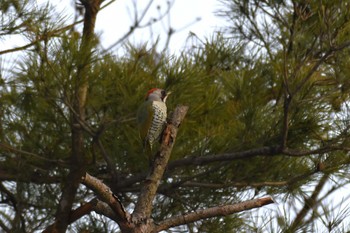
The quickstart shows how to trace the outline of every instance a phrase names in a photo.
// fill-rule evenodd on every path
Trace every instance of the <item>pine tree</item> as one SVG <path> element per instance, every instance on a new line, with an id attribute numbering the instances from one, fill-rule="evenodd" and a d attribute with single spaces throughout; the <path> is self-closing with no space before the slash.
<path id="1" fill-rule="evenodd" d="M 99 0 L 79 0 L 76 23 L 68 24 L 64 15 L 54 14 L 55 10 L 50 4 L 40 7 L 33 1 L 4 0 L 0 5 L 1 17 L 1 37 L 20 35 L 26 38 L 27 44 L 11 49 L 1 49 L 0 56 L 22 52 L 9 71 L 1 66 L 0 100 L 0 230 L 6 232 L 159 232 L 163 230 L 170 232 L 280 232 L 344 231 L 349 211 L 347 207 L 337 206 L 329 198 L 347 185 L 349 168 L 348 95 L 349 84 L 348 71 L 350 10 L 348 1 L 254 1 L 224 0 L 222 8 L 217 14 L 226 17 L 229 27 L 204 41 L 193 35 L 193 46 L 178 55 L 170 55 L 167 51 L 159 52 L 158 44 L 140 46 L 124 43 L 125 52 L 122 57 L 102 49 L 94 30 L 96 17 L 111 3 Z M 157 150 L 154 165 L 149 169 L 148 159 L 142 156 L 142 144 L 138 136 L 135 118 L 136 111 L 146 92 L 153 87 L 161 87 L 172 91 L 168 104 L 170 119 Z M 268 205 L 275 201 L 284 208 L 284 214 L 277 210 L 277 205 Z M 137 23 L 127 35 L 136 30 Z"/>

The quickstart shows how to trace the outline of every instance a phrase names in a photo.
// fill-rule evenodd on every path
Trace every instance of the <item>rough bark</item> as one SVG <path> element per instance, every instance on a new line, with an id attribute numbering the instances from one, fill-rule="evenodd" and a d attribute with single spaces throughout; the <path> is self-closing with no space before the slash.
<path id="1" fill-rule="evenodd" d="M 101 201 L 105 202 L 111 208 L 114 213 L 113 218 L 118 224 L 122 230 L 126 230 L 130 228 L 131 219 L 130 215 L 124 208 L 121 202 L 117 196 L 110 190 L 110 188 L 101 181 L 87 173 L 86 174 L 83 178 L 83 184 L 84 184 L 89 188 L 94 191 Z"/>
<path id="2" fill-rule="evenodd" d="M 172 227 L 178 226 L 201 220 L 212 217 L 225 216 L 251 209 L 261 207 L 275 202 L 271 197 L 264 197 L 260 198 L 242 202 L 240 203 L 229 205 L 220 206 L 206 209 L 200 210 L 190 213 L 183 215 L 173 217 L 156 224 L 156 228 L 154 232 L 157 232 L 168 229 Z"/>
<path id="3" fill-rule="evenodd" d="M 168 124 L 164 131 L 163 136 L 161 147 L 159 152 L 156 156 L 152 167 L 141 189 L 139 198 L 134 210 L 133 215 L 133 221 L 137 223 L 149 219 L 152 211 L 152 203 L 156 194 L 161 179 L 163 175 L 169 159 L 175 140 L 177 134 L 178 128 L 180 124 L 184 118 L 187 112 L 188 108 L 187 106 L 180 106 L 175 109 L 170 124 Z"/>

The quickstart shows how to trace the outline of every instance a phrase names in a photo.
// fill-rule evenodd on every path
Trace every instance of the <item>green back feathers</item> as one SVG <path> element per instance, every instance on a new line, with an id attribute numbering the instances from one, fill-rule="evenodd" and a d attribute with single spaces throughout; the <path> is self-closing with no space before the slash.
<path id="1" fill-rule="evenodd" d="M 152 102 L 153 101 L 145 101 L 139 108 L 137 112 L 137 121 L 140 134 L 140 137 L 144 140 L 146 139 L 148 131 L 151 125 L 153 117 Z"/>

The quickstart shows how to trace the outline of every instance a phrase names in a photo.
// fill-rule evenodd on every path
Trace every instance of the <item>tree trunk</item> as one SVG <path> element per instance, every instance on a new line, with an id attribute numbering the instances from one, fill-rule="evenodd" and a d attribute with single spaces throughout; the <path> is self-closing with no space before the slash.
<path id="1" fill-rule="evenodd" d="M 81 124 L 85 122 L 86 103 L 88 87 L 88 78 L 90 67 L 89 62 L 91 59 L 91 55 L 92 41 L 94 37 L 94 30 L 96 18 L 102 0 L 80 0 L 85 9 L 83 35 L 80 49 L 81 59 L 78 61 L 76 78 L 72 84 L 75 88 L 74 95 L 72 98 L 72 103 L 67 103 L 70 108 L 71 114 L 72 149 L 70 170 L 65 181 L 56 216 L 56 222 L 44 231 L 47 232 L 65 232 L 69 223 L 70 216 L 76 193 L 82 178 L 86 172 L 86 166 L 87 162 L 84 150 L 84 131 Z"/>

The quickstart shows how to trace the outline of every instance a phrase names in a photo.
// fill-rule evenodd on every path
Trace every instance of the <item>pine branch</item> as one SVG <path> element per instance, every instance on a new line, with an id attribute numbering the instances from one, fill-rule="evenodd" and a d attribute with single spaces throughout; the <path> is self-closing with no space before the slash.
<path id="1" fill-rule="evenodd" d="M 88 214 L 95 209 L 95 205 L 96 206 L 98 202 L 97 198 L 95 198 L 90 201 L 81 205 L 81 206 L 71 212 L 69 220 L 70 224 L 74 222 L 84 216 Z"/>
<path id="2" fill-rule="evenodd" d="M 217 154 L 210 155 L 199 157 L 187 157 L 173 161 L 169 162 L 167 169 L 168 174 L 173 170 L 181 167 L 192 166 L 203 166 L 211 164 L 217 162 L 223 162 L 232 161 L 240 159 L 247 159 L 259 156 L 274 156 L 278 155 L 282 156 L 299 157 L 329 153 L 337 151 L 343 151 L 347 152 L 350 151 L 350 148 L 341 146 L 325 146 L 318 149 L 312 150 L 293 149 L 287 148 L 283 149 L 279 146 L 273 146 L 269 147 L 263 147 L 242 151 L 229 153 Z M 123 180 L 115 184 L 114 188 L 122 190 L 126 188 L 131 191 L 130 187 L 136 183 L 144 180 L 147 175 L 144 171 L 129 178 Z"/>
<path id="3" fill-rule="evenodd" d="M 79 122 L 72 112 L 71 123 L 71 140 L 72 144 L 71 165 L 69 172 L 65 181 L 58 207 L 56 216 L 56 220 L 49 232 L 65 232 L 69 223 L 70 214 L 76 193 L 82 178 L 86 172 L 86 166 L 87 160 L 84 145 L 84 130 L 79 126 Z M 85 9 L 83 33 L 79 50 L 80 50 L 81 58 L 76 66 L 77 70 L 76 79 L 78 81 L 75 86 L 73 101 L 72 106 L 75 113 L 77 113 L 82 122 L 85 122 L 86 112 L 86 105 L 88 86 L 87 80 L 90 66 L 85 62 L 91 59 L 91 54 L 92 42 L 94 35 L 94 31 L 96 18 L 99 11 L 102 0 L 80 0 Z"/>
<path id="4" fill-rule="evenodd" d="M 112 158 L 107 152 L 99 137 L 97 137 L 94 139 L 94 143 L 96 143 L 101 152 L 102 155 L 107 165 L 107 167 L 110 172 L 112 176 L 112 180 L 116 180 L 118 176 L 116 169 L 114 164 L 115 164 Z"/>
<path id="5" fill-rule="evenodd" d="M 43 35 L 38 35 L 35 40 L 25 45 L 17 47 L 10 49 L 2 50 L 0 51 L 0 55 L 19 51 L 24 50 L 33 46 L 42 41 L 48 40 L 50 38 L 54 37 L 58 37 L 64 32 L 83 22 L 83 20 L 80 20 L 64 27 L 48 32 Z"/>
<path id="6" fill-rule="evenodd" d="M 318 167 L 317 167 L 313 170 L 296 176 L 284 181 L 275 181 L 253 182 L 241 182 L 219 183 L 198 182 L 192 181 L 187 181 L 182 184 L 181 187 L 197 187 L 201 188 L 218 189 L 233 187 L 240 188 L 249 188 L 254 187 L 252 188 L 269 187 L 276 187 L 289 186 L 294 184 L 300 181 L 304 180 L 318 172 L 322 170 Z"/>
<path id="7" fill-rule="evenodd" d="M 283 149 L 281 154 L 286 155 L 292 157 L 299 157 L 311 155 L 328 153 L 336 151 L 346 151 L 346 152 L 350 151 L 350 149 L 349 147 L 341 146 L 332 146 L 326 145 L 326 146 L 318 148 L 318 149 L 311 150 L 293 149 L 288 148 L 284 149 Z"/>
<path id="8" fill-rule="evenodd" d="M 285 84 L 286 88 L 286 92 L 284 97 L 283 110 L 283 121 L 281 135 L 281 147 L 283 148 L 287 148 L 288 135 L 289 131 L 289 114 L 290 104 L 292 100 L 292 95 L 289 94 L 288 88 L 288 84 L 287 83 Z"/>
<path id="9" fill-rule="evenodd" d="M 297 228 L 302 225 L 303 225 L 304 219 L 309 211 L 315 207 L 319 202 L 317 199 L 322 189 L 326 183 L 328 179 L 328 175 L 326 174 L 324 174 L 320 180 L 318 184 L 315 188 L 312 194 L 309 198 L 305 198 L 305 202 L 303 207 L 299 212 L 290 226 L 286 231 L 287 232 L 296 232 Z"/>
<path id="10" fill-rule="evenodd" d="M 0 192 L 3 199 L 6 196 L 9 201 L 10 202 L 11 202 L 13 207 L 16 212 L 17 210 L 17 205 L 18 203 L 15 195 L 10 191 L 1 183 L 0 184 Z"/>
<path id="11" fill-rule="evenodd" d="M 8 226 L 8 224 L 5 224 L 2 220 L 1 218 L 0 220 L 0 229 L 4 231 L 3 232 L 7 233 L 11 233 L 12 231 Z"/>
<path id="12" fill-rule="evenodd" d="M 95 198 L 90 201 L 82 205 L 76 209 L 71 212 L 69 218 L 69 224 L 70 224 L 76 221 L 82 217 L 86 215 L 95 210 L 98 205 L 100 201 L 96 198 Z M 56 232 L 57 232 L 55 228 L 57 226 L 54 224 L 52 225 L 51 225 L 43 231 L 43 233 Z"/>
<path id="13" fill-rule="evenodd" d="M 15 148 L 12 146 L 8 144 L 1 142 L 0 143 L 0 148 L 2 148 L 4 150 L 9 151 L 18 155 L 21 155 L 30 158 L 31 161 L 36 160 L 43 162 L 45 162 L 51 164 L 59 165 L 63 167 L 67 167 L 68 164 L 62 160 L 57 160 L 49 159 L 47 158 L 34 153 L 30 152 Z"/>
<path id="14" fill-rule="evenodd" d="M 164 131 L 162 141 L 161 147 L 159 152 L 156 156 L 152 167 L 141 189 L 139 197 L 133 215 L 133 219 L 136 223 L 147 219 L 150 217 L 152 210 L 152 203 L 156 194 L 160 181 L 163 176 L 165 170 L 174 144 L 178 129 L 187 112 L 188 108 L 187 106 L 178 106 L 175 110 L 172 117 L 171 123 L 168 124 Z"/>
<path id="15" fill-rule="evenodd" d="M 181 187 L 194 187 L 201 188 L 216 189 L 220 189 L 232 187 L 241 188 L 248 188 L 252 187 L 256 188 L 263 187 L 277 187 L 286 186 L 290 183 L 287 181 L 270 181 L 253 183 L 247 182 L 241 182 L 225 183 L 221 184 L 219 183 L 212 183 L 198 182 L 188 181 L 181 185 Z"/>
<path id="16" fill-rule="evenodd" d="M 329 48 L 327 51 L 325 51 L 321 58 L 316 62 L 308 72 L 295 89 L 293 93 L 294 94 L 300 91 L 301 89 L 304 85 L 312 76 L 317 70 L 329 57 L 333 56 L 335 52 L 344 50 L 346 48 L 350 47 L 350 41 L 346 41 L 344 42 L 338 46 Z"/>
<path id="17" fill-rule="evenodd" d="M 205 209 L 179 216 L 176 216 L 160 222 L 156 226 L 156 231 L 154 232 L 159 232 L 170 228 L 190 223 L 204 219 L 214 217 L 232 215 L 230 214 L 241 212 L 243 211 L 261 207 L 275 202 L 271 197 L 264 197 L 260 198 L 242 202 L 237 204 L 227 205 Z"/>
<path id="18" fill-rule="evenodd" d="M 284 149 L 279 146 L 262 147 L 243 151 L 229 153 L 217 154 L 210 155 L 198 157 L 188 157 L 174 161 L 169 163 L 168 168 L 169 170 L 174 169 L 178 167 L 191 166 L 201 166 L 213 163 L 218 162 L 232 161 L 240 159 L 246 159 L 258 156 L 266 156 L 283 155 L 293 157 L 300 157 L 318 154 L 328 153 L 336 151 L 346 151 L 346 152 L 350 151 L 350 147 L 336 146 L 326 146 L 316 149 L 312 150 L 296 149 L 286 148 Z"/>
<path id="19" fill-rule="evenodd" d="M 50 38 L 55 37 L 59 37 L 62 33 L 71 29 L 75 26 L 83 22 L 84 22 L 84 20 L 80 20 L 71 24 L 46 33 L 42 35 L 37 36 L 37 38 L 33 41 L 29 43 L 22 46 L 17 47 L 10 49 L 1 50 L 0 53 L 0 55 L 8 53 L 11 53 L 24 50 L 33 46 L 42 41 L 48 40 Z M 106 4 L 103 6 L 102 6 L 100 10 L 104 9 L 105 8 L 115 1 L 116 0 L 112 0 Z"/>
<path id="20" fill-rule="evenodd" d="M 258 156 L 263 156 L 274 155 L 280 153 L 280 148 L 278 147 L 259 147 L 261 148 L 257 148 L 244 151 L 211 155 L 199 157 L 189 157 L 182 159 L 177 160 L 170 163 L 169 164 L 168 168 L 171 169 L 178 167 L 193 165 L 204 165 L 209 164 L 215 162 L 226 161 L 230 161 L 240 159 L 244 159 L 253 157 Z"/>

